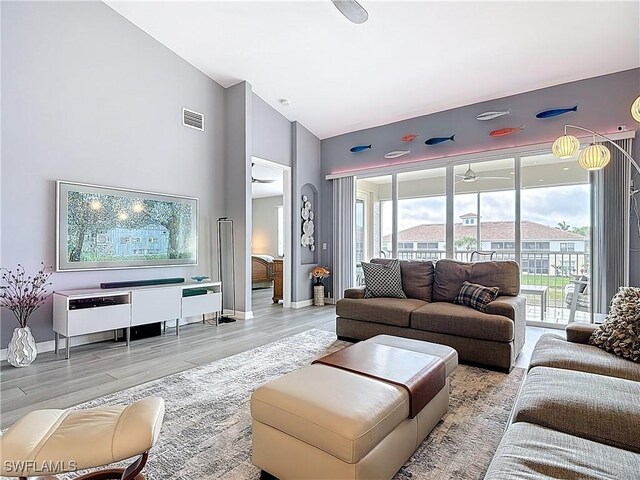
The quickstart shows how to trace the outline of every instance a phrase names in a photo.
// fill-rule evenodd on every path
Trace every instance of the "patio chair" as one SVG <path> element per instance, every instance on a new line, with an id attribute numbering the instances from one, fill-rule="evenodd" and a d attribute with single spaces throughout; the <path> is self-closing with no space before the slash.
<path id="1" fill-rule="evenodd" d="M 489 261 L 493 260 L 496 255 L 497 251 L 482 251 L 474 250 L 471 254 L 470 258 L 470 262 L 476 262 Z M 478 258 L 475 261 L 474 258 Z"/>
<path id="2" fill-rule="evenodd" d="M 574 322 L 576 310 L 577 311 L 589 312 L 591 307 L 590 294 L 590 283 L 588 277 L 584 276 L 580 276 L 570 281 L 564 288 L 564 300 L 570 311 L 569 323 Z"/>

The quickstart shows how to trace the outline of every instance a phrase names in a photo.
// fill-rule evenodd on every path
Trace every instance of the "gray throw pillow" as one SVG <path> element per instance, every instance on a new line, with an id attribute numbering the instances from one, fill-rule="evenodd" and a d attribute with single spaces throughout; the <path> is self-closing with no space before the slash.
<path id="1" fill-rule="evenodd" d="M 482 285 L 472 283 L 464 281 L 458 293 L 454 299 L 453 303 L 468 306 L 474 309 L 485 313 L 487 304 L 496 299 L 499 292 L 499 287 L 486 287 Z"/>
<path id="2" fill-rule="evenodd" d="M 407 298 L 405 293 L 402 288 L 402 283 L 400 265 L 399 260 L 392 260 L 385 264 L 378 264 L 361 262 L 362 267 L 365 279 L 365 298 L 387 297 L 400 298 Z"/>
<path id="3" fill-rule="evenodd" d="M 589 343 L 624 358 L 640 364 L 640 287 L 621 287 L 612 299 L 609 312 L 604 323 L 596 328 L 589 339 Z"/>

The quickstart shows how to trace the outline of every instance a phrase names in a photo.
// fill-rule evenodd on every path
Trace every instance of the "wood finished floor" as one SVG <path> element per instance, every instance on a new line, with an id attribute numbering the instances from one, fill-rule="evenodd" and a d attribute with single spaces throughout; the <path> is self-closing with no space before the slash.
<path id="1" fill-rule="evenodd" d="M 335 332 L 335 309 L 332 305 L 283 310 L 282 305 L 271 304 L 271 290 L 254 290 L 254 319 L 219 325 L 197 323 L 181 326 L 178 337 L 171 328 L 163 336 L 133 341 L 128 349 L 124 343 L 102 342 L 72 348 L 70 360 L 64 360 L 64 353 L 56 357 L 53 352 L 41 353 L 33 364 L 26 368 L 16 369 L 3 361 L 0 368 L 0 428 L 6 428 L 29 411 L 45 408 L 66 408 L 111 393 L 236 354 L 312 328 Z M 526 345 L 517 362 L 517 366 L 525 367 L 528 363 L 533 346 L 541 334 L 551 330 L 528 326 Z"/>

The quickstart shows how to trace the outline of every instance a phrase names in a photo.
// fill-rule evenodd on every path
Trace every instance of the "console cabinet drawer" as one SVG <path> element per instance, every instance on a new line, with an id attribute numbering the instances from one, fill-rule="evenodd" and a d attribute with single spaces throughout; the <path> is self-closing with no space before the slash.
<path id="1" fill-rule="evenodd" d="M 200 315 L 217 312 L 221 310 L 222 302 L 222 294 L 218 292 L 216 293 L 212 293 L 201 295 L 186 297 L 182 297 L 182 313 L 181 317 L 186 317 Z"/>
<path id="2" fill-rule="evenodd" d="M 129 327 L 130 323 L 130 304 L 124 304 L 120 305 L 115 305 L 75 310 L 70 310 L 68 314 L 67 332 L 63 331 L 57 332 L 67 336 L 73 336 L 110 330 Z"/>
<path id="3" fill-rule="evenodd" d="M 131 293 L 132 299 L 131 325 L 139 325 L 170 320 L 174 320 L 181 317 L 181 303 L 182 289 L 179 287 L 171 287 L 167 288 L 162 288 L 143 290 L 136 290 Z"/>

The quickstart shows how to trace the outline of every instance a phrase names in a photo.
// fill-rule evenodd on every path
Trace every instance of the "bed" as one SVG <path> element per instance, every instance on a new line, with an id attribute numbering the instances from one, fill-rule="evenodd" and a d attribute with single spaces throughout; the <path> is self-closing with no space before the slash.
<path id="1" fill-rule="evenodd" d="M 274 276 L 274 265 L 273 263 L 274 257 L 267 255 L 252 255 L 252 288 L 267 288 L 271 287 Z"/>

